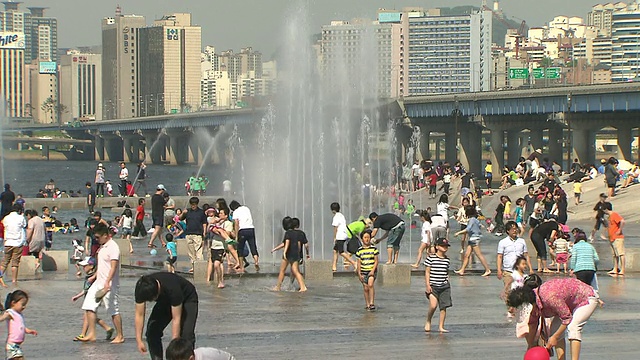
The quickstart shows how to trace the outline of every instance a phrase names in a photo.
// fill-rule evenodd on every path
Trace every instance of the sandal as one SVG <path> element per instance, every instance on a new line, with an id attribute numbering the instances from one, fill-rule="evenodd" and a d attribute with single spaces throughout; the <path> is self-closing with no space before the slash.
<path id="1" fill-rule="evenodd" d="M 74 341 L 82 341 L 82 340 L 84 337 L 84 335 L 80 335 L 76 336 L 73 340 Z"/>
<path id="2" fill-rule="evenodd" d="M 372 311 L 376 310 L 376 306 L 373 304 L 369 306 L 368 309 L 368 310 Z"/>
<path id="3" fill-rule="evenodd" d="M 116 330 L 112 328 L 106 331 L 106 339 L 107 341 L 112 339 L 113 335 L 115 331 Z"/>

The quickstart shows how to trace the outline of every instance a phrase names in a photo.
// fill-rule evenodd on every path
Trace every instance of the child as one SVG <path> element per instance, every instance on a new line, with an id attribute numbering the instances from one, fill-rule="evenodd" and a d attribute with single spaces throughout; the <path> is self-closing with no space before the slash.
<path id="1" fill-rule="evenodd" d="M 107 180 L 105 186 L 107 191 L 107 195 L 110 197 L 114 196 L 113 195 L 113 187 L 109 180 Z"/>
<path id="2" fill-rule="evenodd" d="M 76 276 L 80 277 L 82 273 L 80 269 L 79 262 L 82 258 L 85 251 L 85 248 L 81 245 L 81 241 L 78 239 L 73 239 L 72 241 L 72 245 L 74 249 L 74 252 L 71 258 L 72 263 L 74 263 L 76 267 L 77 271 Z"/>
<path id="3" fill-rule="evenodd" d="M 563 264 L 563 268 L 565 275 L 567 272 L 567 264 L 569 256 L 568 251 L 569 253 L 569 243 L 563 236 L 559 236 L 553 243 L 553 247 L 555 248 L 556 264 L 556 272 L 560 272 L 560 264 Z"/>
<path id="4" fill-rule="evenodd" d="M 6 359 L 23 359 L 24 355 L 21 346 L 25 339 L 25 334 L 37 336 L 37 331 L 30 329 L 26 327 L 22 313 L 26 308 L 28 301 L 28 296 L 23 290 L 17 290 L 8 294 L 5 303 L 6 312 L 0 316 L 0 321 L 8 321 L 8 334 L 6 346 Z"/>
<path id="5" fill-rule="evenodd" d="M 409 199 L 406 208 L 406 213 L 410 219 L 412 217 L 415 211 L 415 207 L 412 199 Z"/>
<path id="6" fill-rule="evenodd" d="M 135 222 L 135 226 L 133 230 L 132 237 L 138 237 L 139 234 L 143 238 L 147 235 L 147 231 L 144 225 L 145 209 L 145 204 L 146 200 L 143 198 L 138 199 L 138 206 L 136 210 Z M 153 247 L 154 245 L 150 243 L 149 247 Z"/>
<path id="7" fill-rule="evenodd" d="M 491 191 L 492 187 L 492 172 L 493 174 L 492 167 L 492 163 L 491 161 L 487 161 L 485 168 L 485 178 L 488 191 Z"/>
<path id="8" fill-rule="evenodd" d="M 96 270 L 95 268 L 96 262 L 95 258 L 87 257 L 82 261 L 77 264 L 83 267 L 86 275 L 82 291 L 71 298 L 72 301 L 74 302 L 83 297 L 87 295 L 86 294 L 91 285 L 90 278 L 95 274 Z M 114 333 L 114 329 L 108 326 L 103 320 L 98 318 L 97 322 L 106 332 L 106 340 L 111 340 Z M 85 311 L 83 318 L 83 324 L 82 331 L 80 335 L 74 338 L 74 341 L 80 341 L 86 334 L 88 326 L 87 317 Z"/>
<path id="9" fill-rule="evenodd" d="M 122 239 L 127 239 L 129 244 L 129 250 L 132 255 L 133 251 L 133 247 L 131 242 L 131 238 L 133 225 L 133 217 L 131 209 L 126 208 L 121 217 L 118 225 L 122 228 Z"/>
<path id="10" fill-rule="evenodd" d="M 523 256 L 519 256 L 516 261 L 513 267 L 513 271 L 511 274 L 512 280 L 511 282 L 505 281 L 505 287 L 502 292 L 500 298 L 506 301 L 507 297 L 511 290 L 524 286 L 525 272 L 527 269 L 527 259 Z M 513 309 L 509 309 L 507 316 L 512 319 L 513 316 Z"/>
<path id="11" fill-rule="evenodd" d="M 363 285 L 365 304 L 365 309 L 371 311 L 376 310 L 375 301 L 375 294 L 374 283 L 376 278 L 379 259 L 379 250 L 371 245 L 371 238 L 372 230 L 368 229 L 361 233 L 362 245 L 355 254 L 358 259 L 357 267 L 356 271 L 360 280 Z"/>
<path id="12" fill-rule="evenodd" d="M 435 199 L 436 195 L 437 182 L 438 178 L 437 174 L 433 171 L 428 175 L 429 185 L 429 192 L 430 198 L 431 198 Z M 444 192 L 447 193 L 447 191 Z"/>
<path id="13" fill-rule="evenodd" d="M 280 249 L 284 248 L 284 251 L 276 286 L 274 287 L 274 291 L 280 291 L 287 267 L 290 266 L 292 275 L 296 278 L 300 286 L 299 292 L 305 292 L 307 289 L 303 278 L 299 271 L 300 249 L 302 246 L 300 233 L 292 230 L 298 230 L 292 226 L 294 226 L 293 222 L 287 222 L 283 221 L 283 226 L 286 232 L 285 233 L 283 242 L 273 249 L 272 253 Z"/>
<path id="14" fill-rule="evenodd" d="M 430 214 L 426 211 L 420 211 L 420 218 L 422 222 L 421 233 L 421 243 L 419 248 L 417 257 L 416 262 L 411 266 L 414 268 L 418 268 L 419 264 L 422 260 L 422 255 L 425 250 L 427 250 L 427 257 L 433 253 L 431 244 L 432 244 L 431 219 Z"/>
<path id="15" fill-rule="evenodd" d="M 167 263 L 168 271 L 175 274 L 175 268 L 174 264 L 176 263 L 177 259 L 177 247 L 175 242 L 173 240 L 175 239 L 171 233 L 167 233 L 165 236 L 167 254 L 168 252 Z"/>
<path id="16" fill-rule="evenodd" d="M 450 286 L 448 272 L 449 274 L 450 259 L 445 255 L 450 246 L 449 241 L 445 238 L 438 238 L 435 243 L 436 249 L 436 253 L 428 257 L 424 263 L 426 267 L 425 274 L 426 290 L 425 294 L 430 303 L 425 325 L 425 332 L 431 332 L 431 321 L 437 307 L 440 309 L 439 330 L 442 334 L 448 332 L 444 327 L 446 316 L 446 309 L 452 306 Z"/>
<path id="17" fill-rule="evenodd" d="M 516 223 L 518 226 L 519 232 L 519 236 L 523 236 L 525 231 L 524 226 L 524 208 L 525 202 L 523 198 L 518 198 L 516 201 L 516 208 L 514 214 Z"/>
<path id="18" fill-rule="evenodd" d="M 582 192 L 582 185 L 581 183 L 582 179 L 578 179 L 574 181 L 574 191 L 575 205 L 577 206 L 580 202 L 580 200 Z"/>
<path id="19" fill-rule="evenodd" d="M 443 190 L 445 194 L 449 195 L 451 182 L 452 178 L 451 170 L 447 168 L 444 173 L 443 176 Z"/>

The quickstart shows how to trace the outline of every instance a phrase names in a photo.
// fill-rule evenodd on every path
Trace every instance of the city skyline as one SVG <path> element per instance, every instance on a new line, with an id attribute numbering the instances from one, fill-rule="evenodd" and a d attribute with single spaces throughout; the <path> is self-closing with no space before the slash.
<path id="1" fill-rule="evenodd" d="M 280 46 L 287 16 L 297 10 L 304 1 L 294 0 L 272 0 L 267 2 L 251 0 L 240 0 L 233 2 L 220 2 L 213 5 L 209 0 L 188 0 L 178 3 L 162 0 L 139 0 L 133 3 L 128 3 L 121 0 L 110 0 L 95 2 L 88 2 L 80 0 L 58 0 L 53 4 L 44 0 L 26 0 L 23 6 L 49 6 L 47 13 L 51 16 L 59 19 L 59 48 L 99 45 L 101 41 L 100 21 L 104 17 L 113 15 L 118 4 L 123 7 L 123 13 L 142 15 L 147 18 L 148 26 L 154 20 L 167 13 L 180 12 L 192 12 L 195 24 L 203 26 L 202 45 L 213 45 L 220 49 L 236 49 L 240 47 L 251 46 L 264 52 L 266 59 L 270 59 L 276 49 Z M 397 9 L 410 6 L 433 7 L 448 7 L 464 5 L 480 6 L 482 0 L 436 0 L 429 2 L 405 0 L 353 0 L 346 2 L 335 0 L 310 1 L 308 7 L 309 27 L 312 33 L 318 33 L 322 25 L 334 20 L 349 20 L 355 17 L 361 17 L 374 19 L 378 8 Z M 569 0 L 562 2 L 551 0 L 526 1 L 516 0 L 501 0 L 500 5 L 507 16 L 525 19 L 530 26 L 540 26 L 551 20 L 557 15 L 562 15 L 586 17 L 588 10 L 599 1 Z M 252 26 L 238 26 L 244 21 Z"/>

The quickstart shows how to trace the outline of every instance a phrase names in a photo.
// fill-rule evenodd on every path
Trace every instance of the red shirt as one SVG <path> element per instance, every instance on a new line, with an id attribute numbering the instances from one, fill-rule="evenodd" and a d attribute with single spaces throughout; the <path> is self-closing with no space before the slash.
<path id="1" fill-rule="evenodd" d="M 429 174 L 430 184 L 431 186 L 435 186 L 437 185 L 438 175 L 434 173 L 433 172 L 430 176 Z"/>
<path id="2" fill-rule="evenodd" d="M 0 220 L 0 239 L 4 239 L 4 226 L 2 222 Z"/>
<path id="3" fill-rule="evenodd" d="M 143 205 L 139 205 L 136 210 L 136 220 L 143 220 L 144 218 L 145 212 L 144 207 Z"/>

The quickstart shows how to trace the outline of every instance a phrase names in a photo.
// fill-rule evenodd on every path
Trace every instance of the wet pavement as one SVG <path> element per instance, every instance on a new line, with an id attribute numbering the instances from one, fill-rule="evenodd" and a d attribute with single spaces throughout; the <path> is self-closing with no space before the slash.
<path id="1" fill-rule="evenodd" d="M 376 296 L 377 312 L 365 312 L 361 286 L 354 277 L 339 276 L 327 285 L 308 283 L 309 291 L 303 294 L 295 292 L 287 277 L 283 293 L 270 291 L 276 280 L 275 274 L 260 277 L 250 276 L 228 279 L 226 288 L 221 290 L 199 285 L 200 309 L 197 331 L 197 346 L 217 347 L 235 354 L 238 359 L 360 359 L 364 358 L 377 359 L 521 359 L 525 349 L 524 340 L 516 339 L 514 325 L 506 320 L 504 304 L 498 298 L 502 282 L 493 277 L 488 279 L 478 276 L 452 277 L 454 307 L 449 310 L 446 325 L 451 332 L 447 334 L 425 334 L 423 329 L 427 303 L 424 297 L 424 280 L 418 276 L 412 277 L 411 287 L 390 287 L 378 286 Z M 144 270 L 123 269 L 120 300 L 126 343 L 114 346 L 103 340 L 93 344 L 82 344 L 70 341 L 79 333 L 82 317 L 80 306 L 69 299 L 82 288 L 82 281 L 70 276 L 46 274 L 43 280 L 25 281 L 19 285 L 30 294 L 31 299 L 24 313 L 27 325 L 39 331 L 39 337 L 28 336 L 23 348 L 27 359 L 144 359 L 149 358 L 138 353 L 135 346 L 133 289 L 136 279 Z M 640 330 L 640 278 L 632 274 L 623 280 L 600 275 L 601 296 L 606 302 L 605 308 L 597 311 L 585 327 L 582 359 L 636 359 L 638 348 L 635 336 Z M 0 336 L 4 336 L 4 327 L 0 327 Z M 264 272 L 272 273 L 268 266 Z"/>

